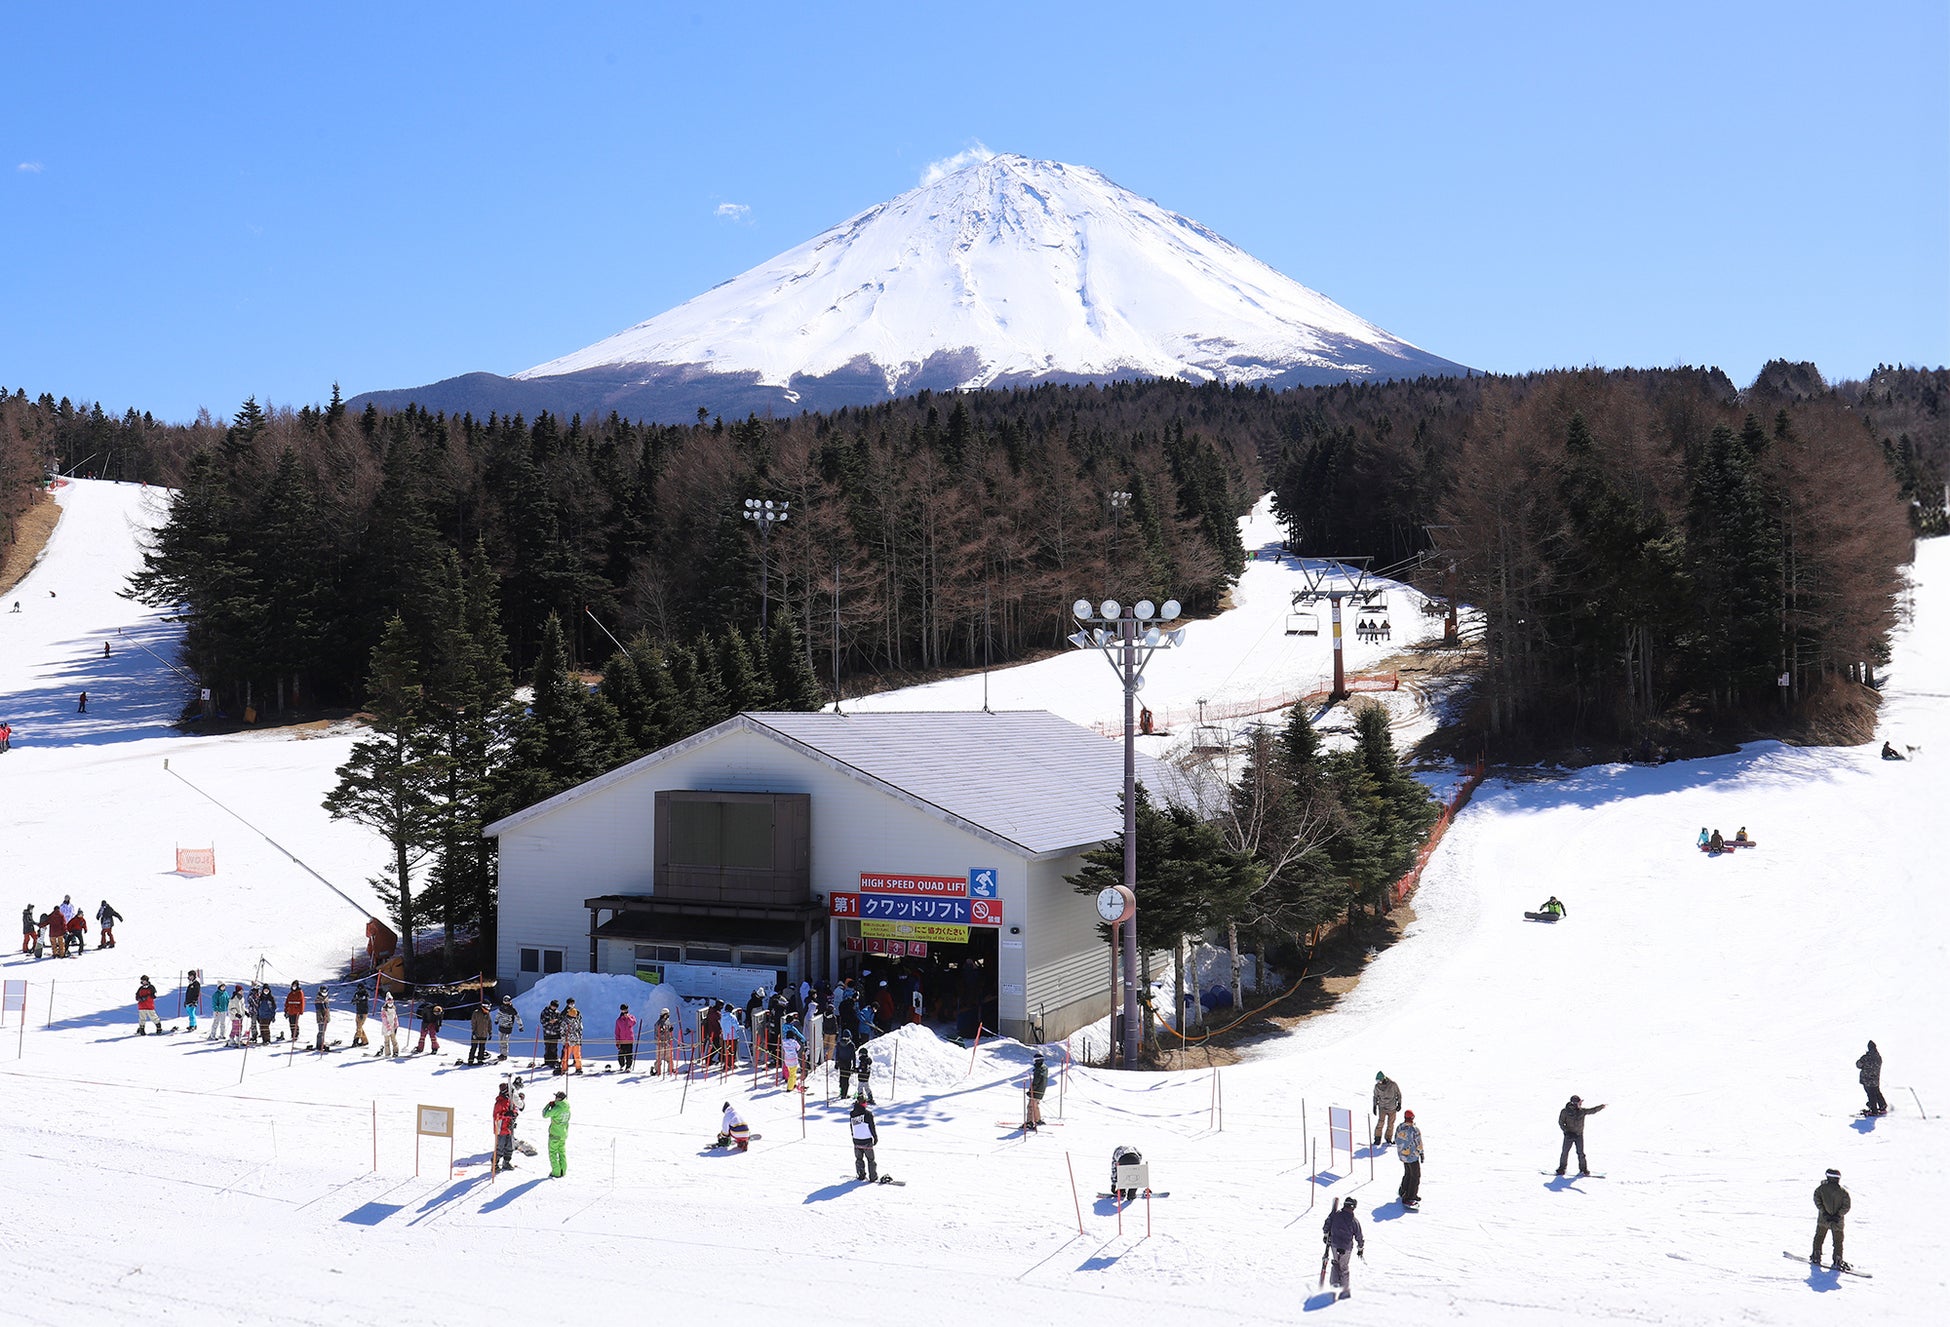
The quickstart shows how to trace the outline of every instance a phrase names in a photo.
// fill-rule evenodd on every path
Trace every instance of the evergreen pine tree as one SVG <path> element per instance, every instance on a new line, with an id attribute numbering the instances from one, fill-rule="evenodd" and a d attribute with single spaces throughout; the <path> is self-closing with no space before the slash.
<path id="1" fill-rule="evenodd" d="M 773 621 L 765 655 L 772 691 L 772 708 L 782 711 L 812 712 L 822 709 L 826 702 L 826 696 L 811 666 L 803 638 L 790 614 L 781 613 Z"/>

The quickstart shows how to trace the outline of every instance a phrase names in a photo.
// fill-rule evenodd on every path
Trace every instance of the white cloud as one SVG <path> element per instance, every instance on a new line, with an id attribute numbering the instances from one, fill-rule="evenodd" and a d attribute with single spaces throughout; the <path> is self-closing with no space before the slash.
<path id="1" fill-rule="evenodd" d="M 952 173 L 970 165 L 989 160 L 997 154 L 975 139 L 969 147 L 949 157 L 937 160 L 928 164 L 923 173 L 920 182 L 923 186 L 932 184 Z"/>
<path id="2" fill-rule="evenodd" d="M 739 223 L 747 223 L 750 217 L 751 209 L 748 205 L 732 202 L 724 202 L 717 205 L 714 213 L 718 218 Z"/>
<path id="3" fill-rule="evenodd" d="M 38 174 L 43 172 L 43 164 L 37 161 L 22 161 L 16 167 L 17 172 Z"/>

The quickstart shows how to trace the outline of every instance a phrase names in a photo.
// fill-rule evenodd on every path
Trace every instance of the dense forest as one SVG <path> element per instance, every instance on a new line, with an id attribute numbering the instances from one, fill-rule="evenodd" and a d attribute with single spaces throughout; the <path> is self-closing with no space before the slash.
<path id="1" fill-rule="evenodd" d="M 1943 476 L 1950 467 L 1950 372 L 1881 367 L 1868 381 L 1829 387 L 1810 366 L 1772 363 L 1744 393 L 1716 370 L 1580 371 L 1266 391 L 1168 381 L 929 395 L 833 414 L 664 425 L 346 410 L 343 405 L 267 410 L 247 401 L 230 422 L 180 424 L 0 391 L 0 517 L 11 522 L 48 469 L 172 485 L 181 493 L 140 592 L 185 608 L 187 659 L 230 711 L 359 704 L 384 626 L 447 554 L 488 576 L 509 669 L 526 675 L 556 617 L 571 669 L 597 668 L 622 640 L 642 637 L 679 676 L 737 632 L 759 653 L 774 646 L 760 616 L 791 624 L 802 669 L 855 689 L 894 675 L 1006 660 L 1061 643 L 1077 595 L 1176 595 L 1194 613 L 1213 609 L 1244 561 L 1234 521 L 1269 486 L 1299 552 L 1372 559 L 1481 610 L 1487 727 L 1504 734 L 1635 737 L 1676 712 L 1703 726 L 1816 698 L 1825 679 L 1865 677 L 1881 658 L 1909 533 L 1943 530 Z M 792 505 L 765 543 L 742 512 L 748 497 Z"/>

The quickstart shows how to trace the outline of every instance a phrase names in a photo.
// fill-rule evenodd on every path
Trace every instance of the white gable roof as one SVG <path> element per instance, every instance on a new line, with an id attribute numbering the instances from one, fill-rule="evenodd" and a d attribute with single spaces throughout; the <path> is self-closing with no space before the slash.
<path id="1" fill-rule="evenodd" d="M 495 838 L 561 806 L 638 775 L 657 764 L 741 730 L 762 735 L 1027 856 L 1051 856 L 1104 842 L 1121 831 L 1122 745 L 1043 710 L 993 713 L 989 711 L 915 713 L 747 712 L 487 826 L 483 835 Z M 1165 765 L 1139 754 L 1136 775 L 1156 800 L 1164 800 L 1168 784 Z"/>

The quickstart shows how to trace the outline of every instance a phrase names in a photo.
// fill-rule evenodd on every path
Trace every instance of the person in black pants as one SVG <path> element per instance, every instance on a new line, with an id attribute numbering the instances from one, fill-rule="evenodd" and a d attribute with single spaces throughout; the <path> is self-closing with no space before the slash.
<path id="1" fill-rule="evenodd" d="M 1854 1063 L 1858 1069 L 1858 1078 L 1866 1097 L 1865 1114 L 1878 1115 L 1887 1113 L 1889 1108 L 1880 1088 L 1879 1083 L 1883 1059 L 1873 1040 L 1867 1043 L 1867 1051 Z"/>
<path id="2" fill-rule="evenodd" d="M 877 1103 L 871 1091 L 870 1080 L 874 1068 L 869 1048 L 865 1046 L 860 1046 L 857 1053 L 855 1071 L 858 1081 L 857 1096 L 870 1105 Z"/>
<path id="3" fill-rule="evenodd" d="M 540 1027 L 544 1048 L 543 1062 L 545 1067 L 552 1069 L 557 1067 L 562 1026 L 562 1017 L 559 1001 L 551 1000 L 540 1016 Z"/>
<path id="4" fill-rule="evenodd" d="M 850 1082 L 853 1071 L 856 1053 L 856 1045 L 851 1031 L 843 1025 L 835 1039 L 835 1058 L 838 1067 L 839 1085 L 839 1096 L 843 1101 L 849 1097 Z"/>
<path id="5" fill-rule="evenodd" d="M 1587 1108 L 1582 1106 L 1580 1096 L 1572 1095 L 1558 1117 L 1563 1139 L 1556 1175 L 1563 1176 L 1570 1153 L 1574 1146 L 1577 1152 L 1580 1176 L 1589 1174 L 1584 1145 L 1584 1124 L 1586 1116 L 1604 1110 L 1604 1104 Z"/>

